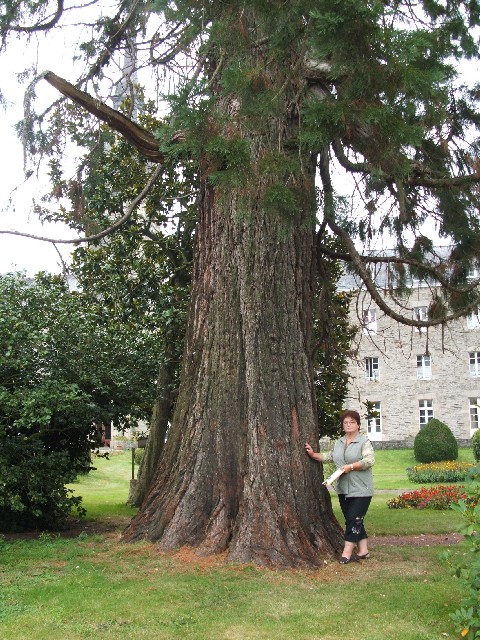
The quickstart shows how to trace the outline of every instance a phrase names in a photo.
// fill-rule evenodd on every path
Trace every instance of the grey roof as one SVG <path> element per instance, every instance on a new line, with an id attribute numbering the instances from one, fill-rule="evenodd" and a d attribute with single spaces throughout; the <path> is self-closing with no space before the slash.
<path id="1" fill-rule="evenodd" d="M 382 289 L 394 289 L 398 287 L 398 276 L 394 269 L 389 268 L 389 265 L 383 262 L 372 262 L 369 268 L 376 286 Z M 362 280 L 359 275 L 349 268 L 347 263 L 337 285 L 337 290 L 342 291 L 352 291 L 360 289 L 363 284 Z M 431 254 L 431 262 L 432 266 L 437 266 L 448 259 L 451 249 L 450 247 L 436 247 Z M 412 276 L 408 276 L 408 266 L 407 269 L 407 286 L 418 287 L 434 286 L 437 284 L 434 280 L 429 278 L 422 280 Z M 395 256 L 394 250 L 387 250 L 385 251 L 371 251 L 364 255 L 378 258 Z"/>

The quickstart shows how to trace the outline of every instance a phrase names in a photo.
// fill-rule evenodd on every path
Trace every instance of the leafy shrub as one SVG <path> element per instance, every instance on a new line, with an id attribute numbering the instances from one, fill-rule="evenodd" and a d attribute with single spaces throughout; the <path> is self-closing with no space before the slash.
<path id="1" fill-rule="evenodd" d="M 460 582 L 466 593 L 460 607 L 450 616 L 454 622 L 457 630 L 465 640 L 473 640 L 480 637 L 480 464 L 468 471 L 465 489 L 468 496 L 467 500 L 460 500 L 458 504 L 451 506 L 462 514 L 464 521 L 464 525 L 460 530 L 470 545 L 470 553 L 464 563 L 456 566 L 452 566 L 452 573 Z M 443 557 L 448 561 L 451 555 L 447 551 Z"/>
<path id="2" fill-rule="evenodd" d="M 473 463 L 450 461 L 445 462 L 437 462 L 417 465 L 413 467 L 407 468 L 407 475 L 410 481 L 418 484 L 440 482 L 464 482 L 468 469 L 475 466 Z"/>
<path id="3" fill-rule="evenodd" d="M 135 464 L 140 465 L 141 462 L 144 454 L 145 449 L 143 448 L 138 448 L 135 450 L 134 459 Z"/>
<path id="4" fill-rule="evenodd" d="M 477 429 L 474 434 L 472 438 L 472 442 L 473 454 L 476 461 L 479 462 L 480 460 L 480 429 Z"/>
<path id="5" fill-rule="evenodd" d="M 415 458 L 418 462 L 425 463 L 440 461 L 456 460 L 458 457 L 458 444 L 453 434 L 447 425 L 439 420 L 433 418 L 421 429 L 415 438 L 414 443 L 414 452 Z"/>
<path id="6" fill-rule="evenodd" d="M 124 429 L 149 417 L 156 392 L 155 376 L 151 374 L 158 366 L 161 349 L 159 335 L 152 327 L 161 324 L 144 312 L 139 315 L 143 320 L 133 321 L 129 315 L 113 313 L 107 305 L 79 290 L 70 292 L 62 277 L 40 274 L 31 279 L 21 274 L 0 275 L 0 502 L 0 530 L 38 528 L 58 526 L 75 501 L 61 484 L 72 480 L 75 474 L 87 473 L 91 467 L 91 450 L 99 444 L 97 425 L 101 422 Z M 56 513 L 60 522 L 54 523 Z"/>
<path id="7" fill-rule="evenodd" d="M 75 479 L 76 471 L 72 466 L 68 452 L 58 451 L 48 451 L 43 443 L 38 439 L 14 438 L 0 438 L 0 531 L 6 532 L 36 529 L 60 529 L 73 508 L 80 517 L 86 513 L 81 504 L 81 497 L 74 497 L 72 491 L 64 486 Z"/>
<path id="8" fill-rule="evenodd" d="M 446 486 L 440 485 L 435 487 L 422 487 L 421 489 L 403 493 L 398 496 L 387 501 L 388 508 L 393 509 L 414 508 L 423 509 L 446 510 L 450 508 L 453 503 L 457 503 L 459 500 L 468 498 L 463 486 Z"/>

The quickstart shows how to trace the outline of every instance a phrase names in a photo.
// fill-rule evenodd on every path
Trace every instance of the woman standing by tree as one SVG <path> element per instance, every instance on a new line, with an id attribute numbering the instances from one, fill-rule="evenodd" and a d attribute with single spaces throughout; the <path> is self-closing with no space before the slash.
<path id="1" fill-rule="evenodd" d="M 368 438 L 360 433 L 360 415 L 355 411 L 345 411 L 342 416 L 342 424 L 345 434 L 336 441 L 332 452 L 326 453 L 315 453 L 309 443 L 304 444 L 306 452 L 312 459 L 322 462 L 333 461 L 337 469 L 342 472 L 338 479 L 336 487 L 342 512 L 345 518 L 345 524 L 344 547 L 340 563 L 345 565 L 356 559 L 368 559 L 369 555 L 367 541 L 368 537 L 363 522 L 373 495 L 373 482 L 372 467 L 375 461 L 373 448 Z M 358 555 L 352 558 L 353 550 L 358 544 Z"/>

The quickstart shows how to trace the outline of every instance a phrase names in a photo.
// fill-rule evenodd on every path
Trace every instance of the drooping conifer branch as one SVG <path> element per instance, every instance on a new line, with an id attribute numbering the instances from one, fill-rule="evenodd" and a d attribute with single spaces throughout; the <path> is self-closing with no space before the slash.
<path id="1" fill-rule="evenodd" d="M 24 25 L 13 25 L 9 26 L 9 30 L 11 31 L 23 33 L 31 33 L 41 31 L 46 31 L 50 29 L 56 25 L 59 21 L 64 11 L 64 0 L 57 0 L 57 8 L 55 13 L 51 19 L 46 22 L 41 22 L 30 26 Z"/>
<path id="2" fill-rule="evenodd" d="M 441 270 L 441 265 L 433 265 L 410 258 L 396 256 L 378 255 L 367 255 L 363 254 L 361 257 L 365 265 L 370 264 L 399 265 L 409 266 L 422 271 L 431 276 L 435 280 L 447 291 L 458 294 L 466 294 L 471 292 L 477 288 L 480 284 L 480 278 L 473 279 L 470 283 L 460 287 L 453 286 L 448 279 L 443 274 Z M 319 254 L 323 254 L 333 259 L 340 260 L 346 263 L 353 263 L 352 256 L 348 253 L 336 251 L 324 245 L 321 241 L 321 236 L 317 235 L 318 240 L 317 247 Z"/>
<path id="3" fill-rule="evenodd" d="M 357 250 L 349 234 L 343 229 L 332 219 L 328 219 L 327 224 L 336 236 L 339 237 L 349 253 L 350 258 L 372 299 L 385 314 L 402 324 L 419 328 L 441 325 L 464 316 L 467 314 L 477 310 L 480 302 L 480 297 L 476 297 L 475 299 L 460 310 L 439 318 L 435 318 L 430 320 L 417 320 L 403 316 L 390 307 L 381 295 L 370 274 L 366 266 L 366 262 L 364 258 Z"/>

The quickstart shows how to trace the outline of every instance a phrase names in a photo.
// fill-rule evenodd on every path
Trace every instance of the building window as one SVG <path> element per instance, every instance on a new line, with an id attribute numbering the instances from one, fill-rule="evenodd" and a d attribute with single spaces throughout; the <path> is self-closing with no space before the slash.
<path id="1" fill-rule="evenodd" d="M 430 380 L 432 376 L 431 365 L 431 359 L 430 355 L 417 355 L 416 359 L 417 365 L 417 380 Z"/>
<path id="2" fill-rule="evenodd" d="M 480 307 L 479 307 L 476 312 L 472 312 L 467 318 L 467 328 L 472 329 L 480 327 Z"/>
<path id="3" fill-rule="evenodd" d="M 382 431 L 381 418 L 381 402 L 373 402 L 370 403 L 372 410 L 372 416 L 367 419 L 367 432 L 369 436 L 373 439 L 377 438 L 381 435 Z"/>
<path id="4" fill-rule="evenodd" d="M 470 398 L 469 401 L 470 425 L 470 429 L 471 433 L 475 432 L 479 426 L 479 398 Z"/>
<path id="5" fill-rule="evenodd" d="M 469 369 L 471 377 L 480 377 L 480 352 L 469 352 Z"/>
<path id="6" fill-rule="evenodd" d="M 377 334 L 377 312 L 375 308 L 364 311 L 363 316 L 362 323 L 365 334 Z"/>
<path id="7" fill-rule="evenodd" d="M 473 267 L 470 267 L 467 274 L 467 279 L 471 281 L 480 278 L 480 268 L 477 266 Z"/>
<path id="8" fill-rule="evenodd" d="M 419 321 L 428 321 L 428 310 L 427 306 L 413 307 L 413 319 Z M 420 332 L 425 332 L 427 327 L 415 327 L 415 331 Z"/>
<path id="9" fill-rule="evenodd" d="M 379 357 L 366 357 L 365 360 L 365 379 L 368 383 L 368 381 L 379 381 Z"/>
<path id="10" fill-rule="evenodd" d="M 434 416 L 433 407 L 433 400 L 419 400 L 419 425 L 421 430 Z"/>

